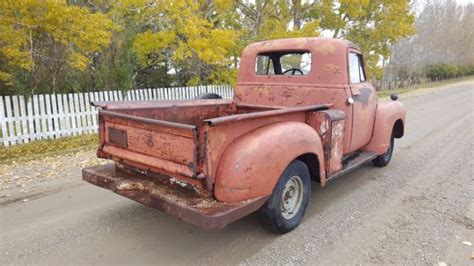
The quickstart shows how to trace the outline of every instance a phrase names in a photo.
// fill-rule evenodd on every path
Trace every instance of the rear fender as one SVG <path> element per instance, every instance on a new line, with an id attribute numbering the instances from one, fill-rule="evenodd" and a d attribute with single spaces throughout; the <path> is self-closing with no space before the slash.
<path id="1" fill-rule="evenodd" d="M 403 135 L 405 122 L 406 112 L 404 107 L 402 103 L 398 101 L 391 101 L 389 102 L 383 102 L 379 103 L 377 107 L 374 128 L 373 135 L 371 140 L 368 145 L 363 148 L 364 152 L 365 151 L 373 152 L 379 155 L 384 154 L 387 150 L 390 143 L 390 139 L 393 132 L 396 138 L 401 138 Z"/>
<path id="2" fill-rule="evenodd" d="M 320 138 L 316 131 L 308 125 L 300 122 L 280 122 L 258 128 L 246 134 L 235 141 L 227 148 L 220 160 L 217 171 L 214 188 L 215 195 L 217 200 L 227 202 L 236 202 L 271 194 L 278 180 L 285 169 L 292 161 L 301 155 L 306 154 L 314 154 L 315 161 L 312 163 L 324 166 L 323 150 Z M 324 167 L 318 167 L 319 171 L 319 176 L 323 181 L 325 177 Z"/>

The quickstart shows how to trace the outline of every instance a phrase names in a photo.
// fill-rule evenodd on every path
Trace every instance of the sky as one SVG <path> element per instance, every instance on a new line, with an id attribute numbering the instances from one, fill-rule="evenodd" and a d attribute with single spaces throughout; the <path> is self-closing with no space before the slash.
<path id="1" fill-rule="evenodd" d="M 414 2 L 413 9 L 415 13 L 415 14 L 419 14 L 423 9 L 424 5 L 425 5 L 429 2 L 438 2 L 449 1 L 447 0 L 415 0 Z M 474 0 L 453 0 L 458 4 L 463 5 L 470 4 L 474 4 Z"/>
<path id="2" fill-rule="evenodd" d="M 473 3 L 474 5 L 474 0 L 457 0 L 457 3 L 462 4 Z"/>

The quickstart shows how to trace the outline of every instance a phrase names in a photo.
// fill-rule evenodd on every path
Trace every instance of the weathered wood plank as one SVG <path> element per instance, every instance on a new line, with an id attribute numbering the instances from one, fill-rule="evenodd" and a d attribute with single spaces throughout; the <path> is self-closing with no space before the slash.
<path id="1" fill-rule="evenodd" d="M 28 123 L 27 125 L 28 120 L 28 116 L 26 110 L 25 99 L 23 95 L 20 95 L 18 98 L 19 104 L 20 114 L 19 112 L 21 122 L 22 134 L 22 142 L 24 143 L 28 143 L 29 141 L 29 136 Z"/>
<path id="2" fill-rule="evenodd" d="M 57 127 L 59 131 L 59 137 L 61 137 L 67 134 L 66 125 L 65 127 L 66 122 L 63 104 L 63 99 L 64 95 L 60 94 L 57 94 L 56 97 L 57 105 L 57 109 L 58 123 Z"/>
<path id="3" fill-rule="evenodd" d="M 48 139 L 53 139 L 54 137 L 53 121 L 52 112 L 51 95 L 47 95 L 46 93 L 45 98 L 45 105 L 46 115 L 45 119 L 47 124 L 47 130 L 46 135 Z"/>
<path id="4" fill-rule="evenodd" d="M 91 133 L 92 131 L 92 127 L 94 126 L 93 121 L 91 110 L 90 102 L 89 93 L 84 93 L 84 108 L 86 124 L 87 124 L 86 133 Z"/>
<path id="5" fill-rule="evenodd" d="M 12 145 L 16 144 L 16 141 L 14 137 L 15 136 L 13 123 L 12 119 L 13 115 L 13 112 L 11 104 L 11 100 L 10 96 L 5 96 L 6 117 L 6 122 L 8 130 L 7 139 L 10 143 Z"/>
<path id="6" fill-rule="evenodd" d="M 0 139 L 2 144 L 5 146 L 9 146 L 8 135 L 7 130 L 6 117 L 6 113 L 4 101 L 4 97 L 2 96 L 0 96 L 0 123 L 1 131 L 2 135 Z"/>
<path id="7" fill-rule="evenodd" d="M 60 138 L 61 134 L 59 122 L 59 116 L 57 102 L 57 96 L 56 94 L 52 94 L 51 97 L 51 110 L 53 129 L 53 136 L 55 139 Z"/>
<path id="8" fill-rule="evenodd" d="M 21 118 L 18 99 L 19 97 L 15 95 L 16 96 L 12 96 L 13 111 L 13 115 L 15 115 L 11 118 L 13 119 L 12 123 L 12 127 L 14 122 L 15 134 L 13 137 L 14 137 L 17 143 L 19 143 L 19 144 L 23 142 L 23 132 L 21 128 Z"/>
<path id="9" fill-rule="evenodd" d="M 29 137 L 29 141 L 33 141 L 36 140 L 36 134 L 34 121 L 33 102 L 33 98 L 34 97 L 30 96 L 27 101 L 26 106 L 27 104 L 27 111 L 28 127 Z"/>
<path id="10" fill-rule="evenodd" d="M 78 126 L 75 115 L 74 97 L 73 94 L 69 93 L 68 96 L 69 111 L 68 115 L 70 122 L 70 129 L 71 135 L 77 135 L 77 129 L 76 129 Z"/>

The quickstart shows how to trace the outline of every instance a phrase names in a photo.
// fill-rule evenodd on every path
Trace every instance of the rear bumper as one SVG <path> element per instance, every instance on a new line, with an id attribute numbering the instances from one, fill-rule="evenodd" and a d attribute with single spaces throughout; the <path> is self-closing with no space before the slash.
<path id="1" fill-rule="evenodd" d="M 112 191 L 118 194 L 143 204 L 160 210 L 196 226 L 206 229 L 221 229 L 230 223 L 259 209 L 265 202 L 268 197 L 262 197 L 235 203 L 220 202 L 212 198 L 201 196 L 189 189 L 180 187 L 179 183 L 172 184 L 163 182 L 159 182 L 155 179 L 145 176 L 126 172 L 116 168 L 114 164 L 83 168 L 82 172 L 83 180 L 93 184 Z"/>

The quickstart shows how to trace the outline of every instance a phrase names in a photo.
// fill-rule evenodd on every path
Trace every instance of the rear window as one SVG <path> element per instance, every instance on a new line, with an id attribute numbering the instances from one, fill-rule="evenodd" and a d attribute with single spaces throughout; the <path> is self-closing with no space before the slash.
<path id="1" fill-rule="evenodd" d="M 256 59 L 255 68 L 255 73 L 258 75 L 291 75 L 300 76 L 309 74 L 311 70 L 311 53 L 307 51 L 299 51 L 295 52 L 278 52 L 264 53 L 257 55 Z"/>

